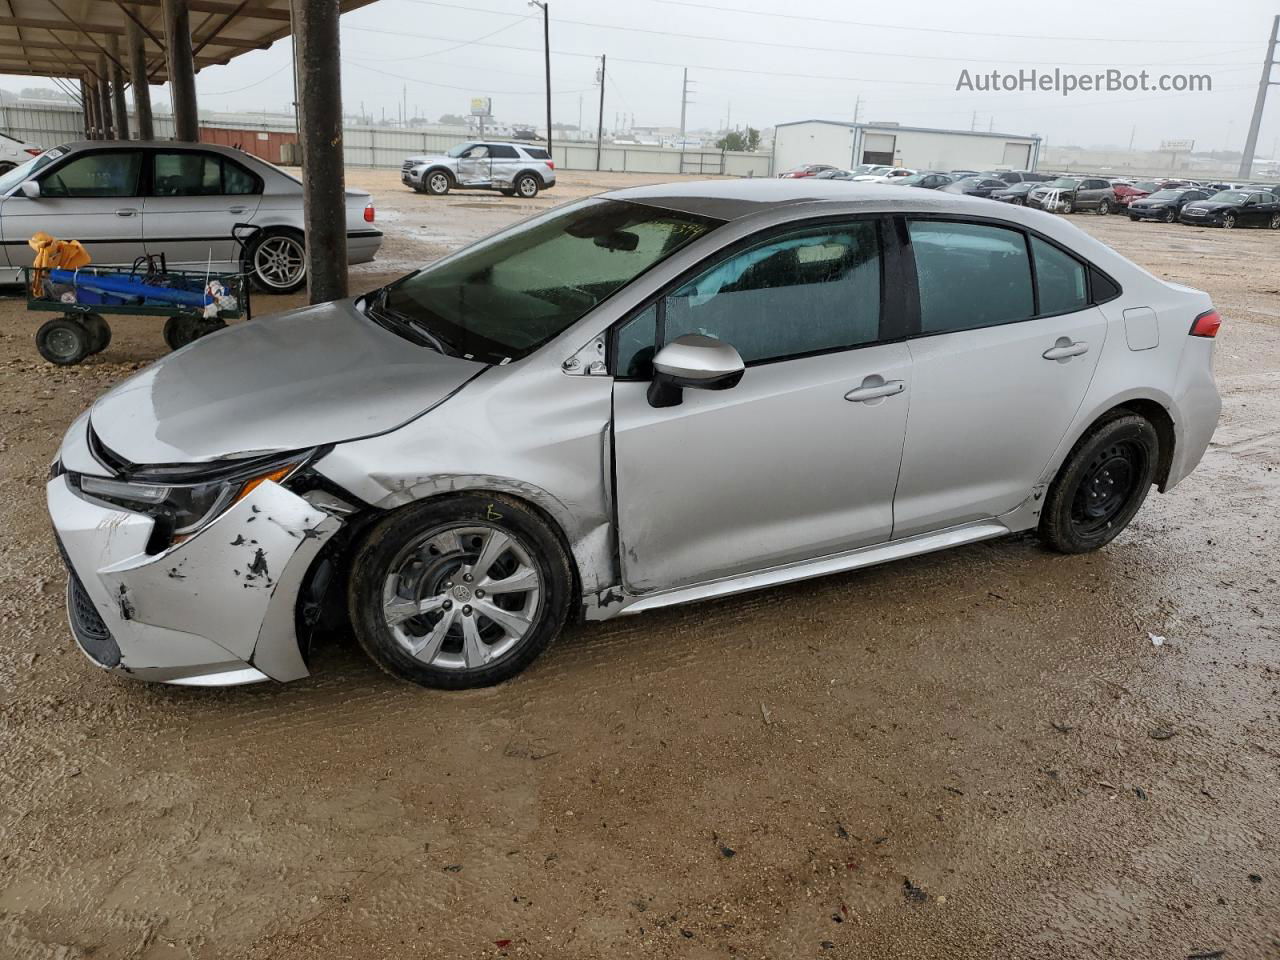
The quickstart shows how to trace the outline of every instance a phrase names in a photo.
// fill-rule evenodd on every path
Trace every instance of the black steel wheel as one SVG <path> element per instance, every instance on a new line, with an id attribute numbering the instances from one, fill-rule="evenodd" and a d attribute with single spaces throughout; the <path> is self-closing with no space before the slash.
<path id="1" fill-rule="evenodd" d="M 1124 414 L 1099 424 L 1075 445 L 1050 488 L 1041 517 L 1040 534 L 1053 549 L 1066 553 L 1078 553 L 1096 549 L 1108 543 L 1126 527 L 1140 508 L 1154 480 L 1159 457 L 1159 438 L 1153 424 L 1137 414 Z"/>
<path id="2" fill-rule="evenodd" d="M 94 336 L 75 316 L 60 316 L 45 322 L 36 333 L 35 338 L 37 349 L 41 356 L 50 363 L 67 366 L 79 363 L 93 352 Z"/>

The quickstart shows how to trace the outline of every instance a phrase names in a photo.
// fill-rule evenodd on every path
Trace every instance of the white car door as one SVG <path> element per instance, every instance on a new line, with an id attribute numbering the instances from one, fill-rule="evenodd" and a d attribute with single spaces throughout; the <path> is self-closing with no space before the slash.
<path id="1" fill-rule="evenodd" d="M 882 286 L 877 221 L 866 219 L 775 234 L 716 262 L 624 324 L 615 335 L 614 446 L 618 527 L 623 579 L 630 591 L 645 592 L 714 579 L 887 541 L 892 531 L 892 501 L 906 425 L 910 356 L 904 342 L 880 343 Z M 654 349 L 685 333 L 703 333 L 736 347 L 747 366 L 742 380 L 732 388 L 716 392 L 685 388 L 680 405 L 654 408 L 647 398 Z"/>
<path id="2" fill-rule="evenodd" d="M 484 185 L 490 183 L 492 162 L 488 146 L 481 144 L 476 144 L 459 160 L 458 167 L 459 182 L 464 185 Z"/>
<path id="3" fill-rule="evenodd" d="M 143 203 L 142 224 L 147 254 L 164 254 L 168 266 L 201 269 L 211 263 L 214 270 L 239 270 L 240 249 L 232 234 L 234 224 L 252 222 L 261 200 L 262 182 L 259 177 L 231 159 L 217 153 L 195 149 L 174 148 L 148 151 L 151 163 L 150 189 Z"/>
<path id="4" fill-rule="evenodd" d="M 920 334 L 909 341 L 912 363 L 911 409 L 894 509 L 894 539 L 1008 513 L 1028 498 L 1079 409 L 1101 354 L 1107 330 L 1106 318 L 1091 302 L 1089 270 L 1078 259 L 1040 238 L 990 224 L 921 220 L 910 222 L 911 252 L 919 283 Z"/>
<path id="5" fill-rule="evenodd" d="M 80 240 L 96 264 L 131 264 L 143 251 L 140 184 L 143 152 L 136 149 L 108 149 L 76 151 L 40 170 L 32 179 L 40 186 L 40 197 L 31 199 L 18 192 L 6 197 L 0 210 L 5 246 L 11 266 L 30 266 L 35 254 L 25 241 L 39 230 L 63 240 Z"/>

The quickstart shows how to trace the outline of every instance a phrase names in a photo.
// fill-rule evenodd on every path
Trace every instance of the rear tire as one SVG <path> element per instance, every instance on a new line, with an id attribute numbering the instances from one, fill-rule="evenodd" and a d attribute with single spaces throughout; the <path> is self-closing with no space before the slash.
<path id="1" fill-rule="evenodd" d="M 541 183 L 539 179 L 536 175 L 530 173 L 526 173 L 518 176 L 514 183 L 514 187 L 517 194 L 524 199 L 531 199 L 536 197 L 541 187 Z"/>
<path id="2" fill-rule="evenodd" d="M 256 233 L 250 242 L 245 257 L 247 265 L 246 270 L 257 288 L 267 293 L 284 294 L 295 292 L 306 284 L 306 262 L 305 245 L 302 235 L 291 230 L 277 229 Z"/>
<path id="3" fill-rule="evenodd" d="M 101 315 L 94 313 L 82 314 L 80 320 L 89 332 L 92 338 L 91 354 L 98 354 L 105 350 L 112 340 L 112 329 Z"/>
<path id="4" fill-rule="evenodd" d="M 1099 202 L 1096 212 L 1098 216 L 1105 216 L 1109 214 L 1111 210 L 1111 206 L 1110 201 L 1103 199 Z"/>
<path id="5" fill-rule="evenodd" d="M 557 535 L 524 503 L 498 494 L 468 493 L 425 501 L 394 512 L 373 527 L 353 557 L 348 585 L 348 607 L 356 638 L 373 661 L 392 676 L 437 689 L 461 689 L 499 684 L 521 672 L 558 636 L 568 618 L 573 594 L 573 579 L 568 554 Z"/>
<path id="6" fill-rule="evenodd" d="M 1040 519 L 1039 533 L 1049 547 L 1059 552 L 1071 554 L 1096 550 L 1110 542 L 1129 524 L 1143 503 L 1154 480 L 1160 452 L 1158 434 L 1150 422 L 1137 414 L 1123 414 L 1097 425 L 1076 443 L 1050 487 Z"/>
<path id="7" fill-rule="evenodd" d="M 184 316 L 169 317 L 164 326 L 163 335 L 166 344 L 173 350 L 177 350 L 205 336 L 223 329 L 228 325 L 222 318 L 204 318 Z"/>

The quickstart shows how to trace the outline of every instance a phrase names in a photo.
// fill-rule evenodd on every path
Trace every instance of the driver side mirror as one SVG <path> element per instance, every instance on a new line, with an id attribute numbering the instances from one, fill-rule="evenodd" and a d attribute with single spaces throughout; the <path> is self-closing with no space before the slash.
<path id="1" fill-rule="evenodd" d="M 725 342 L 699 334 L 687 334 L 677 338 L 662 348 L 653 359 L 654 374 L 647 392 L 649 405 L 656 408 L 680 405 L 684 389 L 725 390 L 737 385 L 743 377 L 745 365 L 737 350 Z"/>
<path id="2" fill-rule="evenodd" d="M 41 194 L 40 186 L 38 182 L 34 180 L 25 180 L 19 186 L 19 190 L 22 195 L 29 199 L 36 200 L 40 198 Z"/>

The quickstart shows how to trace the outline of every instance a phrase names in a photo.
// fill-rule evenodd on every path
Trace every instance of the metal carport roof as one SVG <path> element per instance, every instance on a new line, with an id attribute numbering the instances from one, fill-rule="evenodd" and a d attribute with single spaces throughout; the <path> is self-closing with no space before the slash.
<path id="1" fill-rule="evenodd" d="M 4 0 L 0 0 L 0 74 L 79 77 L 96 72 L 96 64 L 100 54 L 109 58 L 113 36 L 122 47 L 128 19 L 133 18 L 143 30 L 149 80 L 155 85 L 168 81 L 165 57 L 162 0 Z M 223 64 L 248 51 L 265 48 L 291 33 L 290 0 L 187 0 L 196 70 L 212 64 Z M 338 0 L 342 14 L 369 4 L 374 0 Z M 116 54 L 123 66 L 125 56 Z"/>

